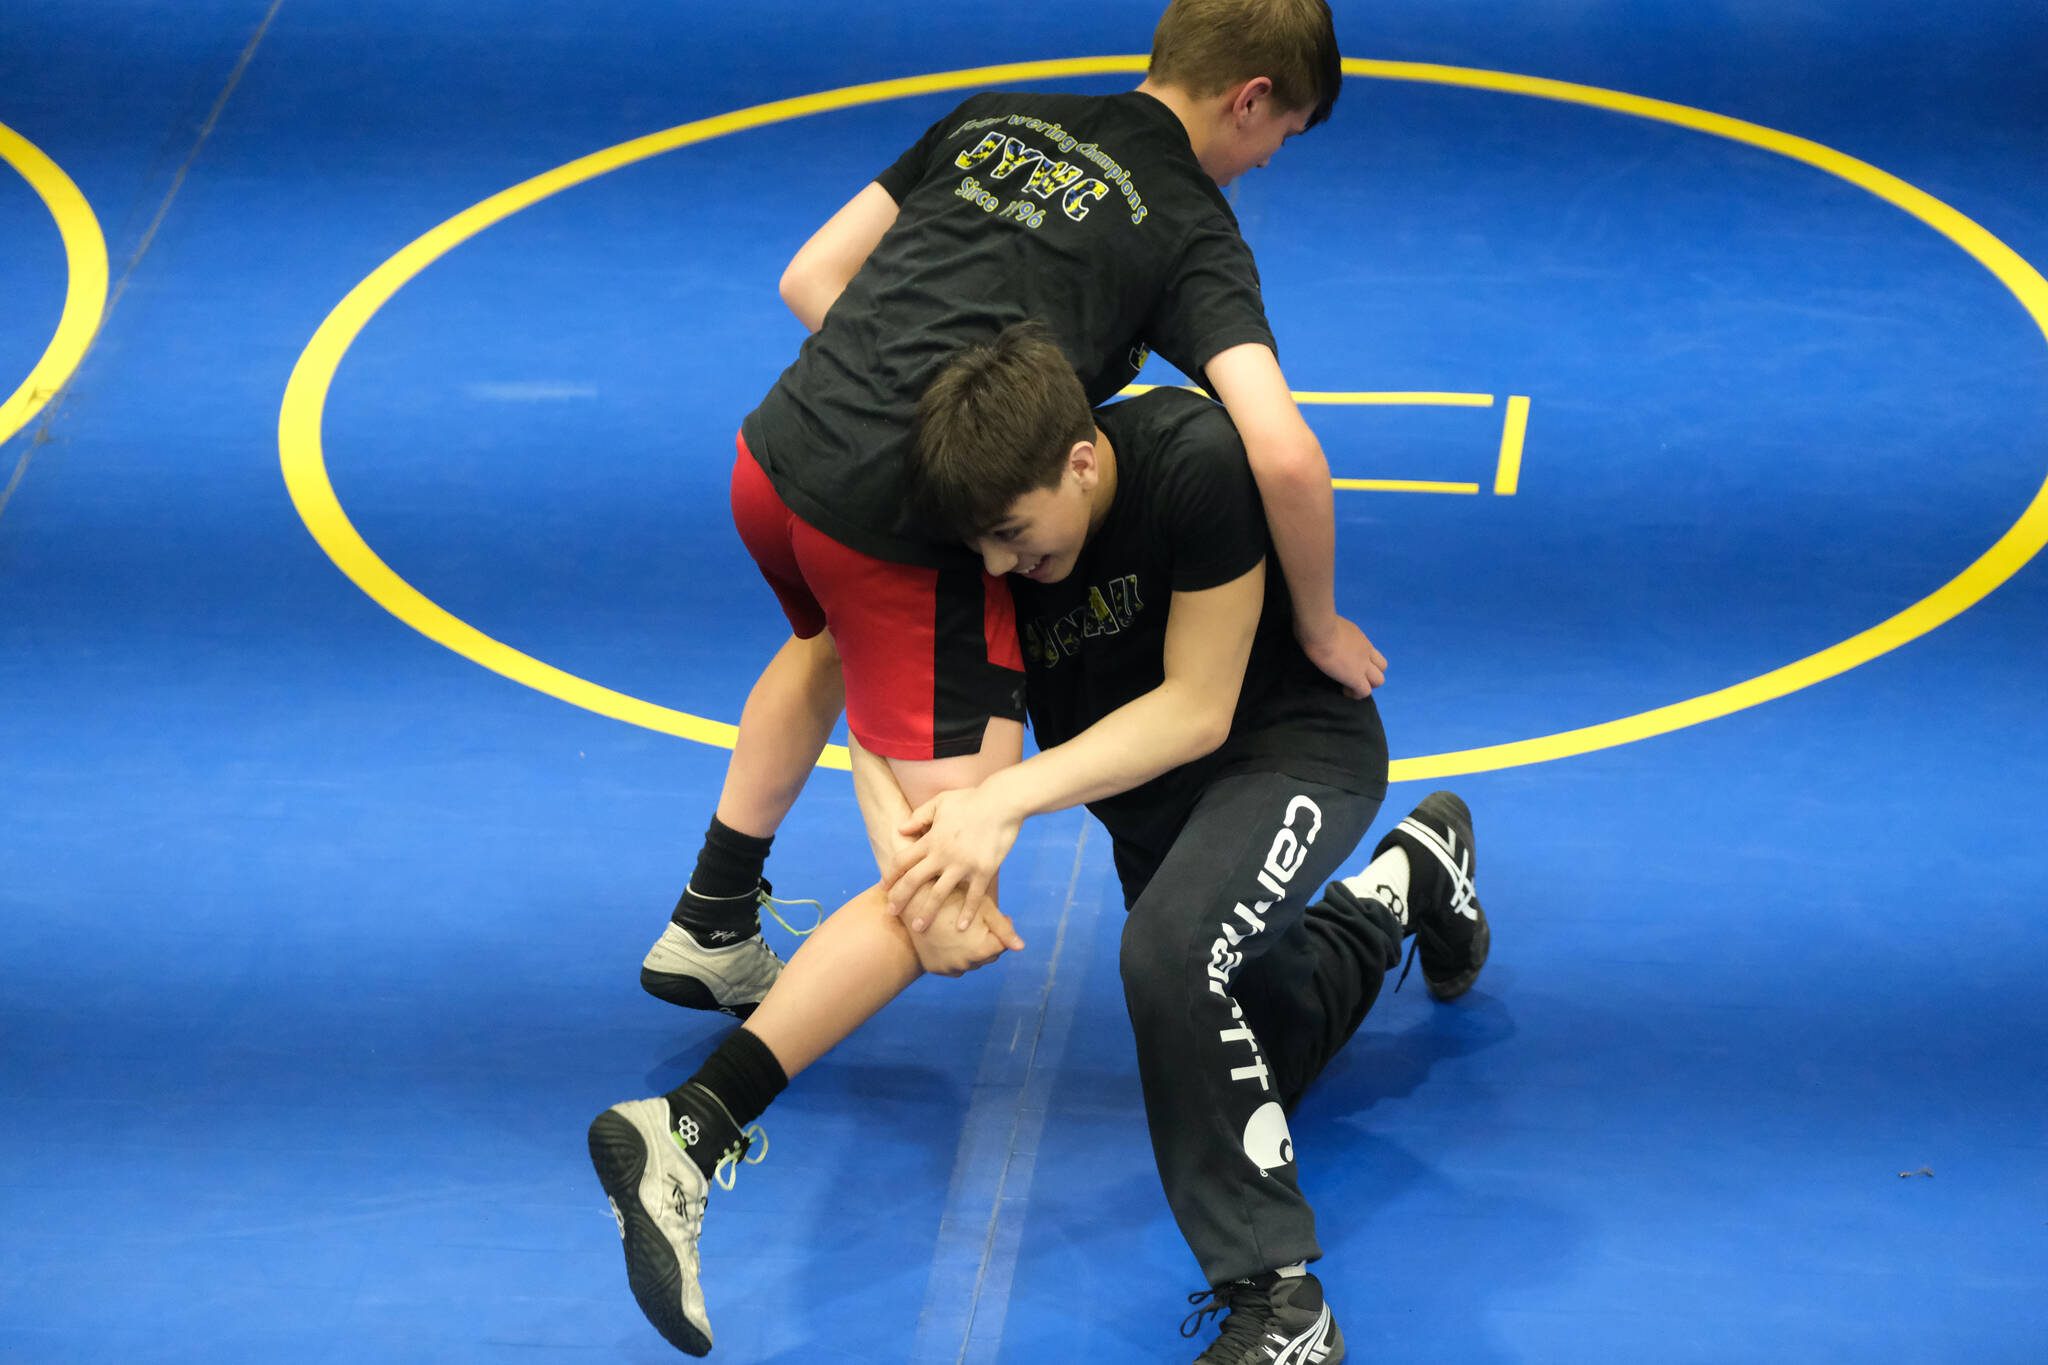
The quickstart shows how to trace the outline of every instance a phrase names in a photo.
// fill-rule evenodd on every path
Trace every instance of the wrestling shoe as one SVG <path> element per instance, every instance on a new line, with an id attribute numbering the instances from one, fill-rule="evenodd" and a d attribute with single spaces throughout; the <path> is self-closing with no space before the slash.
<path id="1" fill-rule="evenodd" d="M 756 1125 L 743 1134 L 714 1096 L 700 1087 L 692 1087 L 691 1103 L 680 1118 L 680 1128 L 671 1128 L 669 1101 L 660 1097 L 615 1105 L 598 1116 L 587 1130 L 590 1156 L 620 1230 L 630 1288 L 646 1319 L 676 1348 L 695 1357 L 707 1354 L 713 1340 L 700 1285 L 698 1247 L 711 1183 L 695 1153 L 719 1153 L 712 1167 L 718 1185 L 730 1189 L 737 1161 L 759 1162 L 766 1153 L 765 1137 Z M 764 1137 L 761 1155 L 746 1156 L 755 1136 Z"/>
<path id="2" fill-rule="evenodd" d="M 1437 1000 L 1455 999 L 1471 987 L 1484 965 L 1490 948 L 1490 929 L 1475 891 L 1476 857 L 1469 810 L 1456 794 L 1443 790 L 1426 797 L 1413 812 L 1385 836 L 1375 850 L 1375 859 L 1397 845 L 1407 853 L 1410 866 L 1407 927 L 1414 933 L 1425 983 Z"/>
<path id="3" fill-rule="evenodd" d="M 750 935 L 739 929 L 694 930 L 673 918 L 643 960 L 640 977 L 643 990 L 666 1002 L 686 1008 L 721 1011 L 744 1021 L 764 998 L 782 970 L 783 963 L 763 937 L 757 916 Z M 783 919 L 775 907 L 785 904 L 807 904 L 817 907 L 822 920 L 822 907 L 817 901 L 784 901 L 772 897 L 770 884 L 763 878 L 755 892 L 729 900 L 766 909 L 784 928 L 800 937 L 816 928 L 796 929 Z"/>
<path id="4" fill-rule="evenodd" d="M 1338 1365 L 1345 1357 L 1344 1341 L 1323 1297 L 1321 1283 L 1312 1275 L 1281 1276 L 1276 1270 L 1188 1297 L 1195 1309 L 1182 1324 L 1182 1336 L 1194 1337 L 1207 1316 L 1227 1311 L 1218 1338 L 1196 1360 L 1195 1365 Z"/>

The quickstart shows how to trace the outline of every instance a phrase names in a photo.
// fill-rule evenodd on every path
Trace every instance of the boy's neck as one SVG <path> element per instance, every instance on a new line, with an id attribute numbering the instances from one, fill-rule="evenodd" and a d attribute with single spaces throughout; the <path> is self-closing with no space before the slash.
<path id="1" fill-rule="evenodd" d="M 1198 99 L 1179 87 L 1158 82 L 1149 77 L 1136 88 L 1138 93 L 1150 95 L 1168 107 L 1182 124 L 1198 162 L 1203 160 L 1215 135 L 1215 124 L 1209 102 Z"/>
<path id="2" fill-rule="evenodd" d="M 1115 451 L 1107 435 L 1098 426 L 1094 437 L 1098 474 L 1096 485 L 1090 492 L 1088 539 L 1092 540 L 1109 513 L 1116 494 L 1118 479 L 1118 466 Z"/>

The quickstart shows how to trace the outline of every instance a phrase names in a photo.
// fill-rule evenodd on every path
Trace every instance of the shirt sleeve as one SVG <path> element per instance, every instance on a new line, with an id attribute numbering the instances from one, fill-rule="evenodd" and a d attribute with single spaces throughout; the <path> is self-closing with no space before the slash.
<path id="1" fill-rule="evenodd" d="M 1174 439 L 1171 472 L 1162 491 L 1161 514 L 1168 529 L 1173 561 L 1172 590 L 1201 591 L 1234 581 L 1255 567 L 1266 554 L 1267 534 L 1262 503 L 1234 427 L 1222 409 L 1205 403 L 1202 411 L 1181 426 Z"/>
<path id="2" fill-rule="evenodd" d="M 963 103 L 934 124 L 890 166 L 875 177 L 875 181 L 900 205 L 925 177 L 935 150 L 967 115 L 968 105 Z"/>
<path id="3" fill-rule="evenodd" d="M 1264 311 L 1259 275 L 1249 247 L 1232 225 L 1219 219 L 1205 222 L 1192 231 L 1176 257 L 1173 271 L 1148 324 L 1148 340 L 1153 350 L 1206 388 L 1205 366 L 1216 355 L 1239 344 L 1258 343 L 1278 351 Z"/>

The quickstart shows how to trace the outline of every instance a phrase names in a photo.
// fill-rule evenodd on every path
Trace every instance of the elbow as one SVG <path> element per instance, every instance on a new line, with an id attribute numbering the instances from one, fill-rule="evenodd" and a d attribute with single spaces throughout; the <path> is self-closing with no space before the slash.
<path id="1" fill-rule="evenodd" d="M 778 292 L 787 308 L 810 329 L 815 330 L 824 312 L 846 283 L 845 278 L 835 278 L 831 261 L 807 245 L 790 260 L 779 281 Z"/>
<path id="2" fill-rule="evenodd" d="M 1191 725 L 1188 736 L 1190 752 L 1184 762 L 1192 762 L 1208 756 L 1220 748 L 1229 737 L 1234 711 L 1234 707 L 1220 710 L 1212 708 L 1200 715 Z"/>
<path id="3" fill-rule="evenodd" d="M 1276 485 L 1305 487 L 1321 485 L 1329 477 L 1327 460 L 1318 440 L 1304 422 L 1295 430 L 1276 434 L 1247 446 L 1247 452 L 1256 478 L 1263 490 Z"/>
<path id="4" fill-rule="evenodd" d="M 778 287 L 780 298 L 792 313 L 803 316 L 800 303 L 806 292 L 806 283 L 800 257 L 791 262 L 781 276 Z"/>

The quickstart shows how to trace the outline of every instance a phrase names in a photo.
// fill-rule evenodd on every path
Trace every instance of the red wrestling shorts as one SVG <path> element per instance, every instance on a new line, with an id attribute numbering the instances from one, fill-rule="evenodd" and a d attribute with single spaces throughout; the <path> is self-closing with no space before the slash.
<path id="1" fill-rule="evenodd" d="M 1010 590 L 963 553 L 957 566 L 934 568 L 899 564 L 870 557 L 828 538 L 789 510 L 741 437 L 738 441 L 731 488 L 732 511 L 739 536 L 776 594 L 796 636 L 810 639 L 829 627 L 843 666 L 848 726 L 863 747 L 878 755 L 905 760 L 928 760 L 979 752 L 990 718 L 1023 719 L 1024 675 Z"/>

